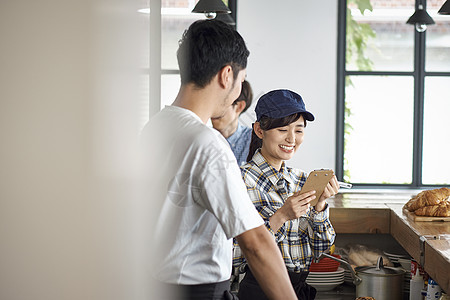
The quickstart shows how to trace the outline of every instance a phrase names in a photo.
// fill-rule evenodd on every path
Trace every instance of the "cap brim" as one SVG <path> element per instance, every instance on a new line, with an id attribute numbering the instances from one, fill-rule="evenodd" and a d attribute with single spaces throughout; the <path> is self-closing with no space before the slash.
<path id="1" fill-rule="evenodd" d="M 302 112 L 302 113 L 304 117 L 304 119 L 306 119 L 308 121 L 314 121 L 315 119 L 315 118 L 310 112 L 306 111 Z"/>
<path id="2" fill-rule="evenodd" d="M 293 112 L 291 111 L 288 115 L 294 114 L 296 113 L 300 113 L 302 114 L 304 119 L 308 121 L 314 121 L 315 119 L 314 115 L 308 111 L 300 109 L 297 109 L 299 110 Z"/>

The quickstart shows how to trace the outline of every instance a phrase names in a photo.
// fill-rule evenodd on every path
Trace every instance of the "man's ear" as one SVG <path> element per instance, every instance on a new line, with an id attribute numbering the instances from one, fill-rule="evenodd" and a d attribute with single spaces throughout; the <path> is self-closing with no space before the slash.
<path id="1" fill-rule="evenodd" d="M 263 131 L 260 126 L 260 123 L 259 122 L 255 122 L 253 125 L 253 128 L 256 135 L 261 139 L 263 139 Z"/>
<path id="2" fill-rule="evenodd" d="M 230 65 L 226 65 L 219 71 L 218 76 L 219 83 L 222 88 L 228 88 L 230 84 L 231 86 L 233 83 L 233 79 L 234 79 L 233 75 L 233 71 L 231 66 Z"/>
<path id="3" fill-rule="evenodd" d="M 236 113 L 241 114 L 241 112 L 245 109 L 246 105 L 246 101 L 244 100 L 240 101 L 239 101 L 235 104 L 235 108 L 234 108 Z"/>

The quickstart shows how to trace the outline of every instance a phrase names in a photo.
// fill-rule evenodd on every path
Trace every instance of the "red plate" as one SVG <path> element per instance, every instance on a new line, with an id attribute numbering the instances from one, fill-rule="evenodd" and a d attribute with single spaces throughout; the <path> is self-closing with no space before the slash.
<path id="1" fill-rule="evenodd" d="M 339 262 L 327 257 L 323 257 L 318 263 L 312 263 L 310 267 L 310 272 L 336 272 L 340 264 L 340 262 Z M 340 259 L 341 257 L 342 256 L 338 255 L 333 254 L 332 256 L 333 256 Z"/>

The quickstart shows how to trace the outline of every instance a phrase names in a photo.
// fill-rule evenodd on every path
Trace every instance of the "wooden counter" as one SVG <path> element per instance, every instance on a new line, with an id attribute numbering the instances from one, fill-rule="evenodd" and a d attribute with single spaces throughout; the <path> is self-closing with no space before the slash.
<path id="1" fill-rule="evenodd" d="M 365 191 L 361 190 L 336 195 L 333 199 L 329 199 L 331 221 L 337 233 L 390 233 L 404 249 L 417 261 L 421 263 L 427 273 L 436 280 L 442 289 L 448 293 L 450 292 L 450 222 L 414 222 L 405 215 L 402 210 L 403 205 L 418 191 L 411 190 L 377 191 Z"/>

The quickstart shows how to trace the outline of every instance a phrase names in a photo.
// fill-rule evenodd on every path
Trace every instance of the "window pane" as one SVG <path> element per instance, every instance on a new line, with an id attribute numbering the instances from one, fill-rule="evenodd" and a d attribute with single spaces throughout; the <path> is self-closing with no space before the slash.
<path id="1" fill-rule="evenodd" d="M 207 18 L 203 14 L 191 13 L 192 10 L 198 0 L 182 0 L 184 1 L 176 0 L 167 0 L 162 2 L 161 16 L 162 28 L 161 36 L 162 42 L 161 48 L 162 54 L 162 69 L 178 69 L 178 66 L 176 56 L 176 52 L 178 48 L 178 42 L 181 38 L 183 33 L 194 21 Z"/>
<path id="2" fill-rule="evenodd" d="M 148 122 L 150 114 L 149 99 L 149 73 L 145 73 L 140 76 L 139 81 L 140 79 L 139 100 L 139 121 L 140 131 L 144 127 L 147 122 Z"/>
<path id="3" fill-rule="evenodd" d="M 428 26 L 426 33 L 426 62 L 425 66 L 427 71 L 437 71 L 450 72 L 450 20 L 449 16 L 443 15 L 438 15 L 437 12 L 444 1 L 427 1 L 427 10 L 436 23 L 437 24 Z"/>
<path id="4" fill-rule="evenodd" d="M 424 131 L 423 148 L 423 162 L 422 179 L 424 184 L 450 184 L 450 161 L 449 157 L 450 141 L 449 117 L 450 113 L 450 95 L 448 91 L 450 84 L 450 77 L 427 77 L 425 83 Z"/>
<path id="5" fill-rule="evenodd" d="M 344 145 L 344 178 L 350 182 L 356 183 L 391 184 L 410 184 L 412 180 L 413 120 L 413 78 L 401 76 L 351 76 L 346 80 L 351 80 L 352 84 L 346 88 L 346 107 Z"/>
<path id="6" fill-rule="evenodd" d="M 178 74 L 169 74 L 167 75 L 162 75 L 161 78 L 161 108 L 163 108 L 167 105 L 171 105 L 175 99 L 178 93 L 181 82 L 180 81 L 180 75 Z"/>
<path id="7" fill-rule="evenodd" d="M 373 11 L 365 10 L 363 15 L 360 11 L 354 1 L 348 1 L 348 6 L 351 12 L 347 22 L 347 70 L 358 71 L 413 71 L 414 39 L 414 26 L 406 24 L 406 20 L 414 13 L 414 0 L 371 1 Z M 364 0 L 358 3 L 364 4 Z M 351 22 L 352 18 L 355 22 Z M 360 55 L 357 54 L 361 51 Z"/>

